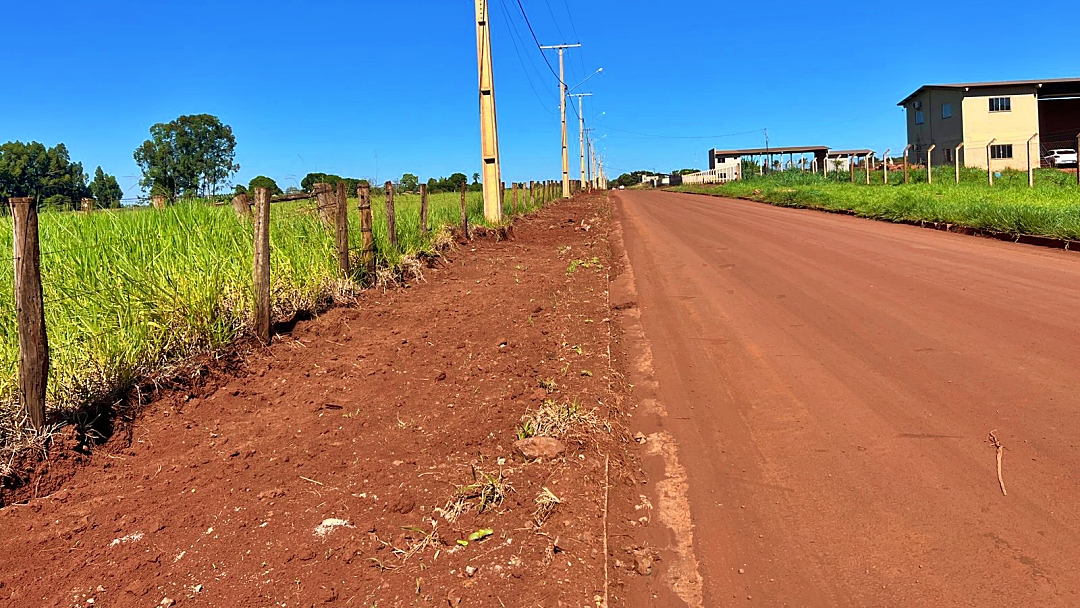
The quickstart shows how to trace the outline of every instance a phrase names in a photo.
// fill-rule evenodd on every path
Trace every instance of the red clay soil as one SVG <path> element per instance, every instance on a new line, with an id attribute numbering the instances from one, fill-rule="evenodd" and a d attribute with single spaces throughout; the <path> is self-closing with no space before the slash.
<path id="1" fill-rule="evenodd" d="M 626 410 L 651 438 L 666 439 L 667 453 L 646 460 L 647 471 L 670 469 L 675 454 L 686 481 L 667 495 L 648 494 L 659 509 L 683 496 L 694 541 L 685 572 L 700 574 L 702 606 L 1080 606 L 1080 422 L 1078 394 L 1080 361 L 1080 257 L 1076 254 L 848 217 L 719 198 L 648 192 L 621 192 L 615 195 L 633 278 L 611 297 L 635 300 L 642 331 L 630 350 L 638 368 L 630 376 L 636 401 Z M 1003 445 L 1001 490 L 991 430 Z"/>
<path id="2" fill-rule="evenodd" d="M 610 205 L 604 196 L 559 203 L 517 223 L 512 239 L 475 241 L 450 253 L 414 287 L 364 294 L 353 307 L 336 309 L 277 338 L 271 347 L 252 353 L 239 374 L 215 373 L 192 389 L 168 393 L 108 443 L 88 456 L 72 433 L 59 435 L 48 458 L 77 464 L 73 478 L 42 476 L 22 490 L 38 496 L 0 510 L 0 533 L 8 542 L 0 557 L 0 596 L 14 606 L 307 606 L 324 604 L 362 606 L 578 606 L 621 605 L 625 579 L 651 572 L 653 556 L 633 539 L 647 522 L 638 506 L 642 477 L 623 453 L 630 442 L 617 417 L 624 387 L 608 356 L 612 332 L 608 295 Z M 511 450 L 523 416 L 537 411 L 547 399 L 596 415 L 596 422 L 580 421 L 558 437 L 567 445 L 564 455 L 526 463 Z M 540 527 L 535 518 L 544 487 L 560 500 Z M 451 523 L 441 510 L 461 494 L 469 510 Z M 505 500 L 491 502 L 479 486 L 504 485 Z M 487 529 L 491 535 L 465 543 L 471 534 Z M 652 593 L 642 583 L 627 593 Z M 613 540 L 605 560 L 605 530 Z M 613 521 L 605 528 L 608 503 Z"/>

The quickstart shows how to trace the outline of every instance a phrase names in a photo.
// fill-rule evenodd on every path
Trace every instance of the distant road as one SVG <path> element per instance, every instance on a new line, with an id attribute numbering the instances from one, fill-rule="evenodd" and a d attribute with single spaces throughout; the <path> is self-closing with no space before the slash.
<path id="1" fill-rule="evenodd" d="M 629 191 L 616 193 L 627 252 L 637 283 L 642 326 L 651 346 L 666 430 L 674 436 L 688 477 L 694 541 L 707 606 L 1080 606 L 1080 255 L 855 218 L 710 197 Z M 999 490 L 994 449 L 986 440 L 993 429 L 1003 445 L 1003 476 L 1008 496 Z"/>

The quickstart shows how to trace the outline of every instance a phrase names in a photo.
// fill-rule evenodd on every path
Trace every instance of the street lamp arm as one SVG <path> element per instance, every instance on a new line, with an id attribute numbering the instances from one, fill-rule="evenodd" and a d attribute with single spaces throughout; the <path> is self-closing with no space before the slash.
<path id="1" fill-rule="evenodd" d="M 590 75 L 573 87 L 567 90 L 569 92 L 575 90 L 593 77 L 603 72 L 603 68 L 600 68 Z M 565 87 L 565 82 L 564 85 Z"/>

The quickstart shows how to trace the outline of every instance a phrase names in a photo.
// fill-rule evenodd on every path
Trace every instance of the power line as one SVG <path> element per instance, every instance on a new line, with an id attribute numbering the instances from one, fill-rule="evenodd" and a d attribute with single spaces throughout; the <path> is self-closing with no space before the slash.
<path id="1" fill-rule="evenodd" d="M 534 94 L 541 106 L 546 112 L 554 116 L 555 114 L 544 102 L 541 98 L 534 84 L 532 76 L 526 66 L 521 52 L 519 48 L 517 28 L 510 16 L 509 10 L 507 10 L 504 2 L 500 0 L 500 6 L 510 26 L 511 39 L 517 56 L 525 74 L 528 83 Z M 536 69 L 530 59 L 530 66 Z"/>
<path id="2" fill-rule="evenodd" d="M 604 125 L 603 129 L 636 135 L 646 138 L 687 140 L 692 140 L 711 139 L 731 137 L 760 133 L 762 129 L 757 129 L 749 131 L 716 135 L 696 136 L 675 136 L 652 134 L 643 133 L 616 128 Z"/>
<path id="3" fill-rule="evenodd" d="M 568 4 L 568 0 L 562 0 L 570 22 L 572 32 L 575 38 L 580 41 L 581 38 L 577 31 L 574 18 Z M 581 73 L 584 75 L 586 71 L 585 65 L 583 59 L 583 53 L 579 52 L 577 55 L 579 64 L 581 68 Z"/>
<path id="4" fill-rule="evenodd" d="M 551 64 L 543 50 L 542 46 L 526 13 L 520 0 L 516 0 L 516 2 L 535 43 L 548 68 L 563 87 L 565 84 L 562 79 Z"/>

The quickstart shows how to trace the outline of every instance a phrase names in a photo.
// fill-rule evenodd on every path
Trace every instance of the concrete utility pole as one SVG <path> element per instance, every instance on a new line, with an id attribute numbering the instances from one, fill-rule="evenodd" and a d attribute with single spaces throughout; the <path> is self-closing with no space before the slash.
<path id="1" fill-rule="evenodd" d="M 482 160 L 482 177 L 485 217 L 490 222 L 499 223 L 502 219 L 502 185 L 492 67 L 490 30 L 487 0 L 476 0 L 477 39 Z"/>
<path id="2" fill-rule="evenodd" d="M 593 95 L 590 93 L 578 93 L 569 95 L 578 98 L 579 107 L 578 111 L 579 123 L 579 139 L 580 161 L 580 178 L 583 185 L 586 183 L 586 168 L 585 127 L 585 122 L 583 110 L 583 98 Z"/>
<path id="3" fill-rule="evenodd" d="M 590 189 L 595 189 L 596 185 L 594 179 L 596 175 L 595 164 L 595 151 L 593 145 L 591 134 L 592 129 L 587 129 L 586 144 L 588 155 L 587 171 L 588 175 L 587 179 Z"/>
<path id="4" fill-rule="evenodd" d="M 582 46 L 579 44 L 565 44 L 561 45 L 540 46 L 541 49 L 557 49 L 559 54 L 560 111 L 561 117 L 562 141 L 562 198 L 570 198 L 569 162 L 568 153 L 568 141 L 566 119 L 566 99 L 568 91 L 564 74 L 564 50 L 568 48 L 576 48 Z"/>
<path id="5" fill-rule="evenodd" d="M 593 188 L 599 188 L 598 180 L 599 174 L 597 167 L 597 152 L 591 134 L 592 129 L 587 129 L 587 139 L 586 137 L 589 155 L 589 180 Z"/>

